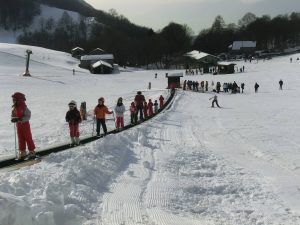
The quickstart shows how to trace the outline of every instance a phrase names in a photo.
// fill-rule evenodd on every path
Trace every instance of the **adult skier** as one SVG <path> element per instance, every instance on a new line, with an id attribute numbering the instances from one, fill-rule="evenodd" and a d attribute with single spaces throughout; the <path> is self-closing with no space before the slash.
<path id="1" fill-rule="evenodd" d="M 12 95 L 13 106 L 12 107 L 11 122 L 16 123 L 17 132 L 18 138 L 19 152 L 18 159 L 24 159 L 26 156 L 26 145 L 27 145 L 29 152 L 28 157 L 31 158 L 35 157 L 35 145 L 33 141 L 29 121 L 31 117 L 31 112 L 28 108 L 25 102 L 26 100 L 24 93 L 16 92 Z"/>
<path id="2" fill-rule="evenodd" d="M 140 120 L 143 120 L 143 108 L 145 100 L 145 98 L 141 91 L 138 91 L 136 96 L 135 97 L 135 103 L 137 110 L 137 114 L 141 115 L 140 116 Z"/>
<path id="3" fill-rule="evenodd" d="M 72 100 L 68 105 L 69 107 L 69 109 L 66 114 L 65 118 L 69 125 L 70 137 L 71 141 L 70 146 L 75 146 L 80 144 L 79 134 L 80 136 L 79 129 L 79 124 L 82 121 L 80 113 L 77 108 L 77 104 L 76 102 Z"/>

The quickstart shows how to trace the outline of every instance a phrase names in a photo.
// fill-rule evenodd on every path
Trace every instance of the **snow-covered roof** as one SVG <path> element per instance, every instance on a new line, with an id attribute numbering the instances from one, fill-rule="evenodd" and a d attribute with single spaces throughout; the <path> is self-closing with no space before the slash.
<path id="1" fill-rule="evenodd" d="M 184 55 L 185 56 L 198 60 L 199 60 L 208 56 L 214 57 L 217 58 L 217 57 L 204 52 L 196 51 L 198 50 L 194 50 L 190 52 L 189 52 Z"/>
<path id="2" fill-rule="evenodd" d="M 168 74 L 167 77 L 183 77 L 183 73 L 181 71 L 180 73 L 176 73 Z"/>
<path id="3" fill-rule="evenodd" d="M 113 54 L 103 54 L 101 55 L 87 55 L 81 56 L 81 60 L 113 60 L 114 58 Z"/>
<path id="4" fill-rule="evenodd" d="M 113 66 L 111 64 L 101 60 L 97 61 L 96 63 L 92 64 L 92 67 L 95 68 L 101 65 L 103 65 L 113 69 Z"/>
<path id="5" fill-rule="evenodd" d="M 236 65 L 235 63 L 229 62 L 219 62 L 218 65 L 223 66 Z"/>
<path id="6" fill-rule="evenodd" d="M 228 47 L 232 47 L 232 50 L 240 50 L 242 48 L 255 48 L 256 46 L 256 41 L 234 41 L 232 45 Z"/>
<path id="7" fill-rule="evenodd" d="M 78 47 L 76 47 L 72 49 L 72 51 L 79 50 L 85 51 L 83 50 L 85 49 Z"/>

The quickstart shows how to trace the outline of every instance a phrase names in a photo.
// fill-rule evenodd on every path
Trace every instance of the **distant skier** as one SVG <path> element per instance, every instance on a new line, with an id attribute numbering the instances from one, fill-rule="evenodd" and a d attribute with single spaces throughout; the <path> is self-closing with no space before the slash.
<path id="1" fill-rule="evenodd" d="M 242 83 L 241 84 L 242 94 L 245 86 L 245 85 L 246 84 Z"/>
<path id="2" fill-rule="evenodd" d="M 255 90 L 255 93 L 257 93 L 259 86 L 257 82 L 256 82 L 254 86 Z"/>
<path id="3" fill-rule="evenodd" d="M 96 118 L 97 124 L 96 128 L 97 136 L 100 136 L 100 126 L 101 124 L 105 135 L 107 134 L 107 129 L 106 125 L 105 116 L 107 114 L 112 114 L 113 112 L 108 110 L 108 109 L 104 104 L 104 98 L 102 97 L 101 96 L 98 100 L 98 105 L 95 107 L 94 112 Z"/>
<path id="4" fill-rule="evenodd" d="M 214 107 L 214 103 L 216 103 L 217 107 L 221 108 L 218 103 L 217 95 L 214 95 L 214 96 L 209 99 L 209 100 L 213 99 L 212 104 L 211 108 L 212 107 Z"/>
<path id="5" fill-rule="evenodd" d="M 80 144 L 79 135 L 80 135 L 79 130 L 79 123 L 81 123 L 82 119 L 81 120 L 80 112 L 78 111 L 76 102 L 72 100 L 68 105 L 69 107 L 69 109 L 66 114 L 65 118 L 69 125 L 69 129 L 70 137 L 71 141 L 70 146 L 75 146 Z"/>
<path id="6" fill-rule="evenodd" d="M 19 92 L 15 92 L 12 96 L 13 105 L 12 107 L 11 122 L 16 123 L 17 132 L 18 138 L 19 152 L 18 159 L 22 159 L 26 157 L 26 143 L 29 151 L 28 157 L 35 157 L 35 145 L 33 141 L 29 121 L 31 117 L 31 111 L 30 111 L 25 103 L 26 99 L 24 94 Z"/>
<path id="7" fill-rule="evenodd" d="M 280 78 L 279 85 L 279 89 L 282 90 L 283 82 Z"/>
<path id="8" fill-rule="evenodd" d="M 116 105 L 114 110 L 116 114 L 116 128 L 119 130 L 124 128 L 124 117 L 125 107 L 123 103 L 123 98 L 121 97 L 119 97 L 117 101 L 117 105 Z"/>

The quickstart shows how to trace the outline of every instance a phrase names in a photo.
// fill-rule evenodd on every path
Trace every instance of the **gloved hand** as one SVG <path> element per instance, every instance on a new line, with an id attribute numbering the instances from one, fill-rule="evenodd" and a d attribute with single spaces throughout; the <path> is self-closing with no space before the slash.
<path id="1" fill-rule="evenodd" d="M 23 119 L 17 117 L 13 117 L 12 119 L 11 117 L 11 122 L 14 123 L 19 122 Z"/>

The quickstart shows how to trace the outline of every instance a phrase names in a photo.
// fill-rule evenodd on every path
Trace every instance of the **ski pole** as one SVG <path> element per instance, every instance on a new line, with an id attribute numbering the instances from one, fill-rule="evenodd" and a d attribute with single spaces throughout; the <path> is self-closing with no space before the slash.
<path id="1" fill-rule="evenodd" d="M 16 123 L 14 123 L 14 135 L 15 149 L 15 158 L 17 158 L 17 144 L 16 141 L 17 143 L 16 132 Z"/>
<path id="2" fill-rule="evenodd" d="M 113 114 L 113 118 L 115 125 L 116 130 L 117 128 L 116 121 L 114 111 Z"/>
<path id="3" fill-rule="evenodd" d="M 94 117 L 93 118 L 92 132 L 92 136 L 94 136 L 94 132 L 95 122 L 96 118 Z"/>

